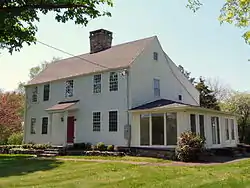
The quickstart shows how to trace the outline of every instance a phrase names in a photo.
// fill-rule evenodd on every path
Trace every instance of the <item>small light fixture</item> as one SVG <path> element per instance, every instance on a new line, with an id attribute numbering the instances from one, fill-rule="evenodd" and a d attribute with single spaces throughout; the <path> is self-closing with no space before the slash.
<path id="1" fill-rule="evenodd" d="M 61 122 L 64 122 L 64 118 L 62 116 L 61 118 Z"/>

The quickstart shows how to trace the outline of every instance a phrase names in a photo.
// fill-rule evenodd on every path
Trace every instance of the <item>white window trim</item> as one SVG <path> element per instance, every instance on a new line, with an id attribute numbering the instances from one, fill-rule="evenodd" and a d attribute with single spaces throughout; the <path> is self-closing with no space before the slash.
<path id="1" fill-rule="evenodd" d="M 43 84 L 43 102 L 47 102 L 51 100 L 51 83 L 47 83 Z M 49 85 L 49 99 L 46 101 L 44 101 L 44 87 L 45 85 Z"/>
<path id="2" fill-rule="evenodd" d="M 64 95 L 66 96 L 63 97 L 67 98 L 71 98 L 74 97 L 74 93 L 75 83 L 74 79 L 70 79 L 65 81 L 65 86 L 64 91 L 65 91 Z M 73 96 L 70 96 L 66 95 L 67 92 L 66 93 L 67 89 L 67 82 L 68 82 L 71 81 L 73 82 L 72 95 Z"/>
<path id="3" fill-rule="evenodd" d="M 92 111 L 92 132 L 101 132 L 102 130 L 102 112 L 100 111 Z M 94 120 L 93 122 L 94 118 L 93 120 L 93 114 L 95 113 L 100 113 L 100 130 L 98 131 L 94 131 Z"/>
<path id="4" fill-rule="evenodd" d="M 161 96 L 161 83 L 160 78 L 156 77 L 154 78 L 153 79 L 153 94 L 155 98 L 160 98 Z M 155 93 L 155 88 L 156 90 L 155 85 L 155 80 L 158 80 L 159 82 L 159 96 L 156 96 Z"/>
<path id="5" fill-rule="evenodd" d="M 164 145 L 153 145 L 152 142 L 152 114 L 155 114 L 153 113 L 143 113 L 139 115 L 148 115 L 149 119 L 149 146 L 142 145 L 144 146 L 142 147 L 158 147 L 175 148 L 177 144 L 178 140 L 178 112 L 175 111 L 171 112 L 172 111 L 168 112 L 161 113 L 159 114 L 163 114 L 164 120 Z M 177 122 L 176 126 L 177 130 L 177 140 L 176 145 L 168 145 L 167 142 L 167 131 L 166 133 L 167 126 L 166 128 L 167 122 L 166 123 L 167 118 L 166 117 L 167 113 L 176 113 L 176 120 Z M 138 139 L 139 143 L 139 146 L 143 146 L 141 145 L 141 141 L 140 138 L 141 140 L 140 126 L 141 126 L 139 122 L 139 141 Z"/>
<path id="6" fill-rule="evenodd" d="M 40 134 L 45 136 L 48 135 L 49 135 L 49 130 L 50 122 L 49 124 L 50 121 L 49 116 L 45 116 L 41 117 L 41 121 L 40 119 L 41 123 L 41 130 Z M 47 132 L 46 134 L 42 134 L 43 120 L 43 118 L 48 118 Z"/>
<path id="7" fill-rule="evenodd" d="M 109 73 L 109 92 L 114 92 L 119 91 L 119 73 L 116 71 L 112 71 L 110 72 Z M 111 84 L 112 83 L 113 84 L 116 82 L 114 81 L 111 82 L 110 77 L 111 79 L 111 73 L 113 73 L 117 74 L 117 81 L 116 79 L 117 85 L 117 90 L 110 90 Z"/>
<path id="8" fill-rule="evenodd" d="M 159 57 L 159 56 L 158 52 L 153 52 L 153 59 L 154 61 L 158 61 Z M 156 57 L 156 59 L 154 58 Z M 156 56 L 155 55 L 156 53 Z"/>
<path id="9" fill-rule="evenodd" d="M 34 104 L 38 103 L 39 99 L 39 87 L 38 86 L 34 86 L 32 87 L 31 88 L 31 102 Z M 37 94 L 36 92 L 37 100 L 35 101 L 33 101 L 33 89 L 36 87 L 37 89 Z"/>
<path id="10" fill-rule="evenodd" d="M 35 135 L 36 133 L 36 129 L 37 119 L 35 117 L 31 117 L 30 120 L 30 124 L 29 131 L 30 129 L 29 133 L 32 135 Z M 34 132 L 33 134 L 31 130 L 32 130 L 31 126 L 32 128 L 32 119 L 35 119 L 34 128 L 33 126 L 34 130 Z"/>
<path id="11" fill-rule="evenodd" d="M 118 133 L 120 131 L 119 126 L 119 110 L 117 109 L 110 109 L 108 112 L 108 132 L 111 133 Z M 109 112 L 111 112 L 112 111 L 117 111 L 117 131 L 110 131 L 109 126 L 110 128 L 109 124 L 110 120 L 109 122 Z"/>
<path id="12" fill-rule="evenodd" d="M 103 93 L 102 92 L 103 80 L 101 72 L 100 74 L 94 74 L 92 77 L 92 93 L 96 95 Z M 93 78 L 97 75 L 100 75 L 101 76 L 100 87 L 101 85 L 100 92 L 94 92 L 94 87 L 96 83 L 95 84 L 95 79 Z"/>

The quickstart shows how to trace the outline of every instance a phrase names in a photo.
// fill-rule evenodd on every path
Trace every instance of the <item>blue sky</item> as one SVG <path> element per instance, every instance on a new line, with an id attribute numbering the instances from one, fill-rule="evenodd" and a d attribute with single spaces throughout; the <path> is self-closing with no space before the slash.
<path id="1" fill-rule="evenodd" d="M 215 78 L 219 79 L 224 84 L 228 84 L 234 89 L 243 91 L 250 90 L 250 85 L 248 81 L 250 80 L 250 62 L 246 61 L 250 58 L 250 46 L 246 45 L 241 37 L 244 31 L 227 24 L 221 26 L 217 19 L 219 15 L 219 11 L 225 0 L 210 0 L 205 1 L 204 6 L 195 14 L 184 6 L 187 1 L 179 0 L 160 0 L 156 1 L 134 0 L 114 0 L 114 7 L 110 9 L 113 18 L 100 18 L 91 21 L 87 27 L 76 25 L 72 22 L 62 24 L 55 21 L 52 13 L 46 16 L 42 16 L 38 28 L 37 38 L 41 41 L 76 55 L 89 52 L 89 31 L 101 28 L 108 29 L 114 33 L 113 45 L 134 40 L 150 36 L 157 35 L 165 51 L 177 65 L 182 64 L 187 70 L 192 72 L 192 76 L 197 77 L 201 76 Z M 65 58 L 69 56 L 40 44 L 25 47 L 22 50 L 11 55 L 4 51 L 0 56 L 0 80 L 2 80 L 0 87 L 5 90 L 12 90 L 16 88 L 19 81 L 27 81 L 30 67 L 37 65 L 43 61 L 52 59 L 52 57 L 60 57 Z"/>

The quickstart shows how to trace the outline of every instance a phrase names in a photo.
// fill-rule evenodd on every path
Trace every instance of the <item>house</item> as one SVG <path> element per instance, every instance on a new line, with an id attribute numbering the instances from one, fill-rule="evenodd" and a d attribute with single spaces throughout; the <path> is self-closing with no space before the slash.
<path id="1" fill-rule="evenodd" d="M 52 145 L 65 146 L 75 143 L 89 142 L 93 144 L 100 142 L 122 146 L 156 146 L 175 147 L 178 137 L 183 131 L 189 130 L 196 132 L 205 137 L 209 148 L 218 147 L 236 146 L 238 142 L 238 131 L 235 117 L 231 114 L 199 107 L 199 93 L 195 88 L 186 78 L 163 50 L 157 37 L 155 36 L 118 45 L 112 46 L 112 32 L 102 29 L 90 32 L 90 53 L 65 59 L 52 63 L 26 85 L 26 99 L 25 132 L 24 139 L 26 143 L 51 143 Z"/>

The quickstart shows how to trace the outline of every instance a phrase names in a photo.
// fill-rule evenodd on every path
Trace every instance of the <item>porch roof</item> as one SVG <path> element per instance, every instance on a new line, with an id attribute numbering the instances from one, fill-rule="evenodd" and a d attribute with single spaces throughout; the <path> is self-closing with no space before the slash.
<path id="1" fill-rule="evenodd" d="M 147 103 L 131 109 L 128 111 L 133 112 L 149 112 L 168 111 L 174 111 L 189 110 L 202 112 L 207 113 L 211 113 L 222 114 L 227 115 L 234 116 L 236 115 L 231 113 L 215 110 L 210 109 L 188 104 L 186 104 L 170 100 L 164 99 L 160 99 L 155 101 Z"/>
<path id="2" fill-rule="evenodd" d="M 66 110 L 75 105 L 79 100 L 74 100 L 76 101 L 66 101 L 58 102 L 58 104 L 56 104 L 45 110 L 48 111 L 61 111 Z"/>

